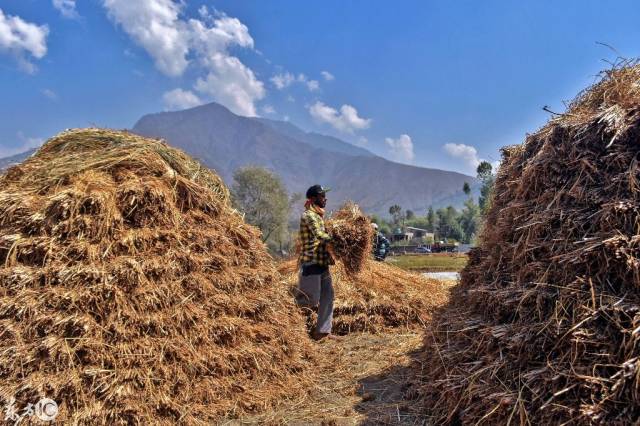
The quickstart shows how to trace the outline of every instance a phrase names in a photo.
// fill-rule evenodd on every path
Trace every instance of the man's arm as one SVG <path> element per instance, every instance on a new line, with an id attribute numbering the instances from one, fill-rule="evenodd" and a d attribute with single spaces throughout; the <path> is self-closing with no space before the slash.
<path id="1" fill-rule="evenodd" d="M 324 229 L 322 221 L 319 217 L 313 216 L 307 216 L 310 223 L 310 227 L 311 231 L 316 238 L 322 241 L 327 242 L 331 241 L 331 237 Z"/>

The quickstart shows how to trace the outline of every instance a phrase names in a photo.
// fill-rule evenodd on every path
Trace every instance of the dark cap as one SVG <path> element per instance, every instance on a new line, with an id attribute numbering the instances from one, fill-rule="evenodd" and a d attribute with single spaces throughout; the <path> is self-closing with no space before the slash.
<path id="1" fill-rule="evenodd" d="M 306 198 L 308 199 L 322 194 L 323 196 L 326 192 L 330 191 L 330 188 L 326 188 L 321 186 L 322 185 L 313 185 L 307 190 L 306 194 Z"/>

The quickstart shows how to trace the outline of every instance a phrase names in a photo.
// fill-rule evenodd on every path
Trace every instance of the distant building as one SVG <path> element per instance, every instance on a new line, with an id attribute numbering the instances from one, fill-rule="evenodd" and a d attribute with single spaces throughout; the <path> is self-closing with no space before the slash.
<path id="1" fill-rule="evenodd" d="M 391 239 L 393 242 L 402 241 L 412 241 L 417 243 L 421 243 L 426 240 L 433 241 L 434 237 L 434 233 L 428 232 L 427 230 L 419 228 L 406 226 L 404 229 L 398 228 L 395 229 Z"/>
<path id="2" fill-rule="evenodd" d="M 434 233 L 430 232 L 427 230 L 419 228 L 411 227 L 406 227 L 406 231 L 413 234 L 412 238 L 417 239 L 429 239 L 434 240 Z"/>

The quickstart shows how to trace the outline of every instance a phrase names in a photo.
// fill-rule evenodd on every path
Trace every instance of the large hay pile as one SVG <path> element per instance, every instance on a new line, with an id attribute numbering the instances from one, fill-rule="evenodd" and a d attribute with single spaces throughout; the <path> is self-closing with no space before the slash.
<path id="1" fill-rule="evenodd" d="M 308 350 L 306 333 L 255 228 L 249 226 L 229 207 L 227 190 L 218 177 L 181 152 L 162 143 L 122 132 L 91 129 L 67 131 L 48 141 L 35 156 L 0 177 L 0 400 L 3 405 L 15 397 L 18 409 L 47 396 L 60 405 L 58 420 L 67 423 L 205 424 L 241 411 L 263 409 L 282 399 L 299 395 L 305 385 Z"/>
<path id="2" fill-rule="evenodd" d="M 433 337 L 425 342 L 421 383 L 421 405 L 437 424 L 460 421 L 464 424 L 558 424 L 566 422 L 581 424 L 636 424 L 640 419 L 640 171 L 640 66 L 634 65 L 607 71 L 601 81 L 575 98 L 564 115 L 553 118 L 543 129 L 528 137 L 523 145 L 505 149 L 495 188 L 495 195 L 479 248 L 473 252 L 461 282 L 452 295 L 452 305 L 435 317 Z"/>
<path id="3" fill-rule="evenodd" d="M 340 263 L 331 268 L 335 295 L 333 329 L 333 333 L 343 335 L 353 332 L 379 332 L 388 328 L 422 326 L 429 319 L 433 310 L 447 301 L 448 285 L 440 281 L 427 278 L 415 273 L 407 272 L 394 266 L 370 259 L 364 259 L 360 274 L 352 274 Z M 294 259 L 282 263 L 279 269 L 286 277 L 293 294 L 298 284 L 298 262 Z M 314 318 L 309 317 L 309 326 L 314 323 Z"/>

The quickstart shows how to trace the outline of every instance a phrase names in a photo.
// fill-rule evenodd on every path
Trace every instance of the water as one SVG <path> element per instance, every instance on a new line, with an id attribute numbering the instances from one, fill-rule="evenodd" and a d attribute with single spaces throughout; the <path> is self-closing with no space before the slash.
<path id="1" fill-rule="evenodd" d="M 423 275 L 429 278 L 431 278 L 443 280 L 458 280 L 460 276 L 458 272 L 427 272 L 429 273 L 424 273 Z"/>

